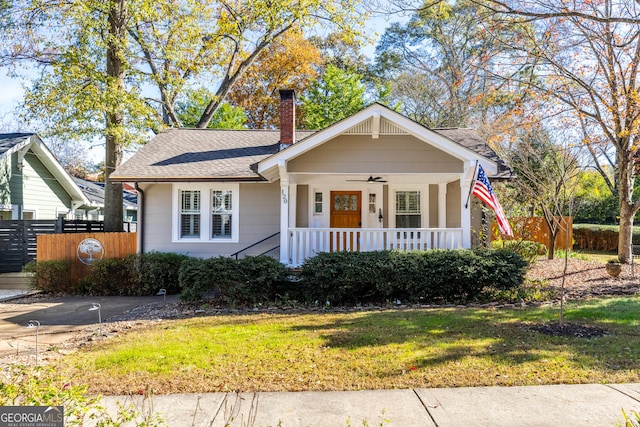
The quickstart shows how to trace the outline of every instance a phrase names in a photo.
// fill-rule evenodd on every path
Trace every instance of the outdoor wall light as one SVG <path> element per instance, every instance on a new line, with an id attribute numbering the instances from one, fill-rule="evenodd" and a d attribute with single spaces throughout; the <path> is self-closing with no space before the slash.
<path id="1" fill-rule="evenodd" d="M 379 222 L 382 223 L 384 218 L 383 217 L 382 211 L 383 210 L 379 209 L 379 213 L 378 218 Z"/>
<path id="2" fill-rule="evenodd" d="M 28 324 L 27 323 L 27 328 L 35 328 L 35 346 L 36 350 L 35 355 L 35 362 L 36 368 L 38 365 L 38 339 L 40 323 L 38 320 L 30 320 Z"/>
<path id="3" fill-rule="evenodd" d="M 99 327 L 99 335 L 102 336 L 102 331 L 101 312 L 101 304 L 97 303 L 92 303 L 92 306 L 87 310 L 90 311 L 98 311 Z"/>
<path id="4" fill-rule="evenodd" d="M 166 303 L 166 290 L 164 289 L 160 289 L 156 295 L 159 296 L 163 295 L 163 299 Z"/>

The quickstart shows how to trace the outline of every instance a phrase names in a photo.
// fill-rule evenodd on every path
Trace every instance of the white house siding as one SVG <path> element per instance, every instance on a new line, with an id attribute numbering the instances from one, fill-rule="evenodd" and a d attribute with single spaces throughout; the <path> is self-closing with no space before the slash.
<path id="1" fill-rule="evenodd" d="M 35 215 L 34 219 L 56 219 L 59 212 L 67 212 L 71 207 L 71 198 L 58 181 L 30 150 L 24 157 L 22 170 L 17 170 L 14 178 L 22 183 L 22 202 L 24 210 L 33 210 Z"/>
<path id="2" fill-rule="evenodd" d="M 238 243 L 220 242 L 202 242 L 172 241 L 173 213 L 173 185 L 169 183 L 165 184 L 151 184 L 141 183 L 140 186 L 144 192 L 143 212 L 144 218 L 144 251 L 173 252 L 187 254 L 191 256 L 206 258 L 218 256 L 228 256 L 266 237 L 279 231 L 280 191 L 278 183 L 257 183 L 239 184 L 239 239 Z M 254 250 L 262 253 L 269 248 L 269 244 L 273 247 L 277 246 L 279 240 L 275 237 Z M 257 252 L 248 251 L 244 254 L 257 255 Z M 238 203 L 238 198 L 234 197 L 234 203 Z"/>
<path id="3" fill-rule="evenodd" d="M 143 200 L 143 211 L 138 214 L 144 215 L 143 225 L 144 231 L 138 228 L 138 236 L 144 238 L 144 251 L 175 252 L 182 252 L 183 248 L 178 248 L 171 242 L 172 236 L 172 199 L 172 184 L 142 183 L 140 185 L 144 193 L 139 199 L 139 209 L 141 205 L 140 201 Z"/>
<path id="4" fill-rule="evenodd" d="M 287 166 L 288 172 L 331 173 L 358 173 L 369 174 L 373 171 L 380 174 L 389 173 L 461 173 L 463 169 L 463 162 L 456 158 L 412 136 L 382 136 L 378 139 L 373 139 L 369 136 L 357 135 L 342 135 L 331 141 L 327 142 L 311 151 L 289 161 Z"/>

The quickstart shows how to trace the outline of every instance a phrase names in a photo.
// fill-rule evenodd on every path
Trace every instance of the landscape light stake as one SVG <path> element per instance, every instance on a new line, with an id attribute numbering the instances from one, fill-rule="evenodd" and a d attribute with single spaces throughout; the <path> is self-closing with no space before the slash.
<path id="1" fill-rule="evenodd" d="M 87 311 L 98 311 L 99 327 L 99 335 L 102 336 L 102 331 L 101 312 L 101 304 L 97 303 L 92 303 L 92 305 L 90 309 Z"/>
<path id="2" fill-rule="evenodd" d="M 35 364 L 37 368 L 38 366 L 38 339 L 40 323 L 38 320 L 30 320 L 27 326 L 27 328 L 35 328 L 35 350 L 36 348 L 35 355 Z"/>

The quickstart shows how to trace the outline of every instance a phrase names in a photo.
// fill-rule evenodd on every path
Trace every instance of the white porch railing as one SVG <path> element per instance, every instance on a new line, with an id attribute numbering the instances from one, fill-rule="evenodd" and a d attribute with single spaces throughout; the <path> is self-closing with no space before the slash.
<path id="1" fill-rule="evenodd" d="M 462 228 L 422 228 L 416 229 L 396 228 L 376 229 L 360 228 L 351 229 L 337 228 L 289 228 L 289 259 L 291 265 L 301 265 L 304 261 L 320 252 L 339 251 L 357 251 L 361 252 L 381 250 L 404 250 L 455 249 L 462 248 Z"/>

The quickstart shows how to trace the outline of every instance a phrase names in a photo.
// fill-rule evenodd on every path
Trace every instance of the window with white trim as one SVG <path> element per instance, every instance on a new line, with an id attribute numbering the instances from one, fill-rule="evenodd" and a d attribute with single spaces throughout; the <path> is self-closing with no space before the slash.
<path id="1" fill-rule="evenodd" d="M 396 228 L 421 228 L 421 210 L 420 191 L 396 191 L 396 210 L 395 214 L 396 222 Z"/>
<path id="2" fill-rule="evenodd" d="M 173 241 L 202 242 L 237 242 L 239 238 L 239 185 L 235 183 L 183 183 L 173 185 Z"/>
<path id="3" fill-rule="evenodd" d="M 217 238 L 232 239 L 232 221 L 233 215 L 232 211 L 233 199 L 233 192 L 230 190 L 214 190 L 212 193 L 212 230 L 211 237 L 215 239 Z"/>
<path id="4" fill-rule="evenodd" d="M 200 222 L 201 214 L 200 210 L 201 204 L 201 192 L 197 190 L 180 190 L 180 238 L 200 238 Z"/>
<path id="5" fill-rule="evenodd" d="M 323 193 L 321 192 L 315 192 L 314 201 L 314 214 L 322 214 L 323 210 Z"/>

